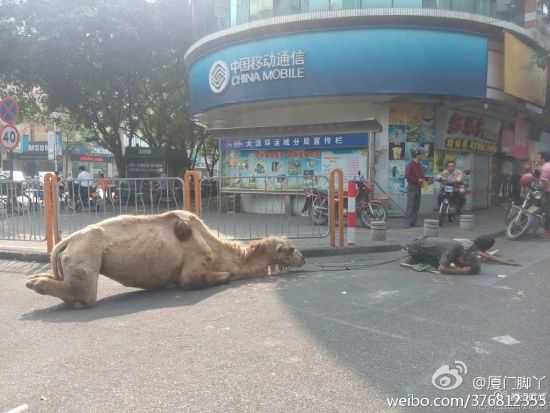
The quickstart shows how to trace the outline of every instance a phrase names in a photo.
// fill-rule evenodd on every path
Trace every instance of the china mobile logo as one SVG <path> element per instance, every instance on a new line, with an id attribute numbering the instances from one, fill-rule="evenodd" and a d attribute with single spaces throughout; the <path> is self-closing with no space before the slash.
<path id="1" fill-rule="evenodd" d="M 455 365 L 453 369 L 448 365 L 444 365 L 436 370 L 432 377 L 432 384 L 437 388 L 443 390 L 452 390 L 458 388 L 462 384 L 463 380 L 462 376 L 467 374 L 467 367 L 465 363 L 461 361 L 455 361 Z"/>
<path id="2" fill-rule="evenodd" d="M 209 74 L 209 84 L 210 88 L 213 92 L 217 94 L 223 92 L 227 88 L 230 78 L 230 74 L 228 65 L 224 61 L 218 60 L 212 64 Z"/>

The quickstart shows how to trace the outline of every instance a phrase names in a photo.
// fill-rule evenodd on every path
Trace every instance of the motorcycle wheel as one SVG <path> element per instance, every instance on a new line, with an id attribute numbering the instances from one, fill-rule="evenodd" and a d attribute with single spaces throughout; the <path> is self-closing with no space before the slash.
<path id="1" fill-rule="evenodd" d="M 444 203 L 440 206 L 439 213 L 439 225 L 440 227 L 443 226 L 444 221 L 448 214 L 448 211 L 449 205 Z"/>
<path id="2" fill-rule="evenodd" d="M 515 218 L 519 211 L 517 208 L 513 208 L 511 202 L 510 204 L 506 206 L 505 211 L 504 221 L 507 226 L 511 221 L 511 220 Z"/>
<path id="3" fill-rule="evenodd" d="M 520 213 L 519 216 L 515 217 L 511 220 L 506 228 L 505 237 L 509 240 L 516 240 L 518 239 L 528 232 L 528 230 L 532 227 L 534 219 L 533 215 L 526 213 Z"/>
<path id="4" fill-rule="evenodd" d="M 317 197 L 312 202 L 308 210 L 309 217 L 314 224 L 319 225 L 325 225 L 328 221 L 328 199 L 321 199 Z"/>
<path id="5" fill-rule="evenodd" d="M 370 228 L 373 221 L 386 221 L 386 211 L 382 205 L 375 204 L 371 204 L 369 209 L 369 205 L 365 205 L 361 210 L 359 215 L 362 223 L 365 227 Z M 372 212 L 370 211 L 372 207 Z"/>

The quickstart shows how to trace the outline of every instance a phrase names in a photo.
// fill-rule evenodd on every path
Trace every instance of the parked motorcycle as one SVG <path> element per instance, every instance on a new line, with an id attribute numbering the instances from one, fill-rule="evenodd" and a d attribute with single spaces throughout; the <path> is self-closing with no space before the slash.
<path id="1" fill-rule="evenodd" d="M 68 189 L 68 197 L 65 197 L 65 201 L 67 208 L 71 210 L 88 209 L 96 212 L 99 208 L 99 202 L 102 200 L 96 186 L 84 187 L 80 187 L 77 183 L 69 182 Z"/>
<path id="2" fill-rule="evenodd" d="M 542 208 L 545 196 L 538 181 L 534 180 L 530 189 L 525 191 L 523 203 L 520 205 L 512 204 L 510 214 L 512 217 L 509 221 L 505 233 L 506 238 L 510 240 L 517 240 L 527 233 L 533 228 L 536 233 L 537 227 L 544 223 L 547 218 L 543 208 Z"/>
<path id="3" fill-rule="evenodd" d="M 456 182 L 452 184 L 448 184 L 439 179 L 439 181 L 443 187 L 442 190 L 443 194 L 443 198 L 438 210 L 439 226 L 443 226 L 446 217 L 448 222 L 452 222 L 453 218 L 456 216 L 460 206 L 458 203 L 460 202 L 459 193 L 465 194 L 468 186 L 468 181 L 464 179 L 460 182 Z M 465 171 L 465 175 L 469 174 Z"/>
<path id="4" fill-rule="evenodd" d="M 380 201 L 369 199 L 369 195 L 372 191 L 372 183 L 361 178 L 359 172 L 359 178 L 353 181 L 357 184 L 358 190 L 356 198 L 356 213 L 360 221 L 365 227 L 370 228 L 372 221 L 386 221 L 387 213 Z M 302 210 L 303 214 L 307 211 L 310 218 L 313 223 L 319 225 L 325 225 L 328 221 L 329 198 L 327 190 L 321 190 L 314 188 L 308 188 L 306 191 L 306 199 Z M 344 191 L 344 216 L 347 216 L 347 212 L 348 198 L 347 191 Z M 338 208 L 338 203 L 335 207 Z"/>

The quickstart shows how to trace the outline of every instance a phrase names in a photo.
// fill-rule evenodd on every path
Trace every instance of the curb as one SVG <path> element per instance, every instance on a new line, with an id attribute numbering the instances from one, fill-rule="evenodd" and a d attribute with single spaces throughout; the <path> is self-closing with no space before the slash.
<path id="1" fill-rule="evenodd" d="M 0 259 L 7 260 L 24 261 L 29 262 L 33 262 L 50 263 L 50 255 L 45 252 L 34 252 L 18 250 L 14 250 L 0 249 Z"/>
<path id="2" fill-rule="evenodd" d="M 333 256 L 387 252 L 398 251 L 404 248 L 405 244 L 393 243 L 380 243 L 380 244 L 365 246 L 356 245 L 343 247 L 325 247 L 303 248 L 300 249 L 305 258 L 309 258 L 314 257 Z M 50 263 L 50 257 L 49 253 L 43 252 L 30 252 L 18 250 L 12 250 L 0 249 L 0 259 L 31 262 Z"/>
<path id="3" fill-rule="evenodd" d="M 399 243 L 379 242 L 373 245 L 355 245 L 343 247 L 325 247 L 299 248 L 305 258 L 317 257 L 375 253 L 390 252 L 402 250 L 406 245 L 406 243 Z M 34 252 L 19 250 L 0 249 L 0 259 L 32 262 L 49 263 L 50 259 L 49 253 L 43 252 Z M 488 234 L 496 238 L 503 237 L 506 231 L 503 230 Z"/>
<path id="4" fill-rule="evenodd" d="M 342 247 L 328 247 L 306 248 L 300 248 L 300 252 L 307 258 L 315 257 L 334 256 L 357 254 L 362 254 L 386 252 L 399 251 L 405 247 L 405 244 L 397 243 L 380 243 L 380 244 L 364 246 L 357 245 Z"/>

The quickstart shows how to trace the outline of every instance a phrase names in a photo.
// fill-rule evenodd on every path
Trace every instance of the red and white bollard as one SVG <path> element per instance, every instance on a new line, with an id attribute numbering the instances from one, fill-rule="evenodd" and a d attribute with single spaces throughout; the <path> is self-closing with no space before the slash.
<path id="1" fill-rule="evenodd" d="M 357 185 L 355 181 L 348 181 L 347 200 L 348 198 L 347 211 L 347 243 L 352 245 L 355 244 L 356 213 L 356 198 L 358 190 Z"/>

